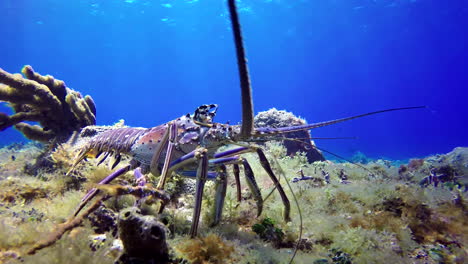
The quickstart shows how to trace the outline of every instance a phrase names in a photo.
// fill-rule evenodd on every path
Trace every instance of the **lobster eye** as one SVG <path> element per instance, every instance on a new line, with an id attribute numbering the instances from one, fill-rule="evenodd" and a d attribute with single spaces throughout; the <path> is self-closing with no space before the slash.
<path id="1" fill-rule="evenodd" d="M 215 115 L 217 110 L 218 106 L 217 104 L 211 104 L 210 106 L 209 104 L 209 108 L 208 112 L 212 114 L 213 114 L 213 116 Z"/>
<path id="2" fill-rule="evenodd" d="M 217 109 L 218 106 L 216 104 L 213 104 L 209 105 L 202 105 L 196 109 L 195 113 L 194 114 L 194 120 L 199 122 L 206 123 L 212 123 L 212 120 L 216 113 Z"/>

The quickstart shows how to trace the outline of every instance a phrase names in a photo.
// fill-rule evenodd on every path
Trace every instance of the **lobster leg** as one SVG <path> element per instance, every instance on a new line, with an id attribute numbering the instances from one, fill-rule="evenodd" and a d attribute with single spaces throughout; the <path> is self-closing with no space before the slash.
<path id="1" fill-rule="evenodd" d="M 168 175 L 170 175 L 169 169 L 170 165 L 170 161 L 172 157 L 172 152 L 175 146 L 173 142 L 176 140 L 177 134 L 177 127 L 176 123 L 170 121 L 169 125 L 169 129 L 166 134 L 168 134 L 168 136 L 167 149 L 163 167 L 160 180 L 156 188 L 160 190 L 164 189 L 164 186 Z M 154 162 L 159 160 L 159 158 L 160 152 L 159 155 L 155 158 L 154 156 L 151 163 L 151 167 L 155 166 L 157 169 L 157 162 L 155 165 Z M 152 170 L 154 170 L 153 167 Z"/>
<path id="2" fill-rule="evenodd" d="M 198 167 L 197 174 L 196 186 L 195 203 L 191 229 L 190 234 L 191 238 L 193 238 L 197 235 L 198 231 L 198 227 L 201 209 L 203 192 L 205 183 L 207 178 L 208 168 L 208 159 L 206 153 L 206 149 L 202 149 L 204 153 L 200 155 L 202 157 L 199 157 L 201 160 Z"/>
<path id="3" fill-rule="evenodd" d="M 221 221 L 224 202 L 225 200 L 227 188 L 227 174 L 226 167 L 225 165 L 221 165 L 219 169 L 218 175 L 216 179 L 215 190 L 216 190 L 215 203 L 213 211 L 213 221 L 210 226 L 214 226 L 217 225 Z"/>
<path id="4" fill-rule="evenodd" d="M 71 167 L 67 172 L 65 175 L 68 176 L 72 173 L 78 164 L 83 160 L 84 160 L 90 150 L 88 149 L 84 149 L 79 152 L 74 162 Z M 97 158 L 101 154 L 101 152 L 95 157 Z"/>
<path id="5" fill-rule="evenodd" d="M 240 160 L 238 156 L 235 156 L 231 158 L 234 162 L 234 163 L 230 162 L 230 163 L 226 162 L 222 162 L 222 163 L 227 164 L 233 164 L 233 171 L 235 180 L 237 195 L 237 201 L 241 203 L 241 191 L 240 174 L 239 165 L 237 165 L 241 163 Z M 215 154 L 215 157 L 222 157 L 236 154 L 240 154 L 239 153 L 235 151 L 236 149 L 234 149 L 234 151 L 230 150 L 226 152 L 223 152 Z M 221 163 L 217 161 L 225 158 L 220 158 L 218 159 L 210 160 L 210 163 L 216 163 L 214 164 Z M 238 150 L 240 149 L 240 151 L 245 151 L 244 147 L 237 149 Z"/>
<path id="6" fill-rule="evenodd" d="M 108 176 L 99 182 L 98 184 L 107 184 L 111 182 L 113 180 L 121 175 L 122 175 L 129 171 L 135 167 L 135 165 L 130 164 L 112 173 Z M 93 188 L 83 197 L 79 205 L 75 211 L 73 216 L 76 216 L 87 203 L 99 193 L 99 191 L 97 188 Z"/>
<path id="7" fill-rule="evenodd" d="M 141 169 L 141 168 L 136 168 L 134 171 L 134 177 L 139 187 L 143 187 L 147 184 L 146 177 L 142 174 Z M 134 206 L 136 207 L 140 207 L 142 201 L 143 201 L 142 196 L 141 198 L 136 200 Z M 159 199 L 162 200 L 164 203 L 164 201 L 168 201 L 170 199 L 165 200 L 163 199 Z M 163 192 L 161 191 L 160 191 L 161 193 Z"/>
<path id="8" fill-rule="evenodd" d="M 270 177 L 278 191 L 279 192 L 285 208 L 284 211 L 284 217 L 285 221 L 290 222 L 290 203 L 288 198 L 284 190 L 280 184 L 278 179 L 275 175 L 268 161 L 261 148 L 252 146 L 242 146 L 237 148 L 223 152 L 214 154 L 214 157 L 217 158 L 225 157 L 250 152 L 256 152 L 259 157 L 262 166 Z M 252 190 L 258 189 L 258 186 L 255 186 L 256 184 L 254 176 L 249 164 L 245 161 L 243 163 L 249 186 Z M 259 205 L 259 199 L 260 198 L 256 197 L 257 205 Z M 257 195 L 256 191 L 253 191 L 254 197 Z M 255 185 L 253 184 L 255 181 Z M 254 186 L 250 186 L 251 184 Z M 263 199 L 262 202 L 263 205 Z"/>
<path id="9" fill-rule="evenodd" d="M 234 164 L 233 167 L 233 171 L 235 179 L 237 194 L 237 199 L 240 204 L 241 201 L 241 191 L 240 176 L 240 172 L 238 164 Z"/>
<path id="10" fill-rule="evenodd" d="M 142 168 L 136 168 L 134 171 L 134 177 L 136 181 L 136 182 L 139 186 L 143 186 L 146 185 L 147 182 L 144 175 L 142 174 L 141 169 Z"/>
<path id="11" fill-rule="evenodd" d="M 261 193 L 257 183 L 256 182 L 255 177 L 253 171 L 250 166 L 246 159 L 243 159 L 242 162 L 244 168 L 244 172 L 246 177 L 247 183 L 256 201 L 257 205 L 257 217 L 260 216 L 263 210 L 263 199 L 261 195 Z"/>
<path id="12" fill-rule="evenodd" d="M 278 191 L 279 192 L 285 208 L 284 209 L 284 218 L 286 222 L 290 222 L 291 221 L 290 214 L 290 204 L 289 200 L 284 191 L 273 171 L 262 149 L 260 148 L 256 148 L 256 151 L 259 157 L 262 166 L 268 174 L 275 185 Z"/>
<path id="13" fill-rule="evenodd" d="M 196 186 L 195 203 L 192 224 L 190 232 L 190 236 L 193 238 L 197 235 L 198 231 L 198 227 L 201 210 L 203 192 L 204 190 L 204 186 L 209 174 L 208 169 L 208 164 L 207 149 L 203 148 L 199 148 L 185 155 L 169 164 L 164 166 L 168 166 L 167 174 L 169 174 L 181 167 L 190 163 L 194 162 L 199 161 L 197 172 L 196 181 Z M 160 209 L 160 213 L 163 209 L 163 205 Z M 164 182 L 160 182 L 160 184 Z M 164 185 L 161 186 L 164 187 Z"/>
<path id="14" fill-rule="evenodd" d="M 227 182 L 227 174 L 225 165 L 233 164 L 234 168 L 234 173 L 236 181 L 237 191 L 237 198 L 240 203 L 241 199 L 241 195 L 239 173 L 239 168 L 238 164 L 243 162 L 248 162 L 244 159 L 243 159 L 238 156 L 234 156 L 232 157 L 213 159 L 208 162 L 211 164 L 218 165 L 220 172 L 218 172 L 216 180 L 216 193 L 215 204 L 213 212 L 213 221 L 212 226 L 216 225 L 221 221 L 224 202 L 226 196 Z M 246 176 L 249 187 L 255 198 L 257 202 L 257 206 L 261 212 L 263 205 L 263 201 L 261 195 L 260 190 L 257 185 L 251 169 L 250 170 L 246 169 Z M 247 165 L 250 169 L 250 167 L 247 163 Z M 249 183 L 254 182 L 251 184 Z"/>
<path id="15" fill-rule="evenodd" d="M 168 175 L 175 171 L 179 174 L 186 177 L 196 177 L 196 172 L 192 171 L 176 171 L 181 168 L 182 168 L 187 165 L 195 162 L 201 158 L 205 150 L 206 149 L 200 148 L 198 148 L 193 151 L 177 159 L 170 163 L 168 171 Z M 215 179 L 216 177 L 216 173 L 214 172 L 208 172 L 207 174 L 207 178 L 210 179 Z M 215 162 L 217 161 L 215 160 L 211 160 L 208 162 L 215 164 L 219 164 L 222 162 Z"/>
<path id="16" fill-rule="evenodd" d="M 227 186 L 227 174 L 226 165 L 233 164 L 238 167 L 238 165 L 241 161 L 239 157 L 235 155 L 235 157 L 222 158 L 216 159 L 212 159 L 208 161 L 209 163 L 208 168 L 216 167 L 216 172 L 210 171 L 207 172 L 207 179 L 215 179 L 215 189 L 216 191 L 215 202 L 212 213 L 213 221 L 209 226 L 215 226 L 221 221 L 224 202 L 225 201 Z M 178 174 L 187 177 L 194 177 L 194 171 L 177 171 Z"/>
<path id="17" fill-rule="evenodd" d="M 236 155 L 238 155 L 246 153 L 253 152 L 252 148 L 250 146 L 246 147 L 247 146 L 243 146 L 241 147 L 240 147 L 232 149 L 222 152 L 216 153 L 214 154 L 214 158 L 219 158 L 228 157 Z"/>
<path id="18" fill-rule="evenodd" d="M 263 209 L 263 200 L 260 189 L 256 181 L 254 173 L 250 165 L 247 160 L 243 158 L 239 158 L 238 156 L 232 156 L 235 155 L 256 151 L 250 147 L 240 147 L 223 152 L 217 153 L 214 156 L 219 160 L 223 160 L 223 159 L 227 161 L 231 159 L 234 161 L 234 172 L 236 180 L 237 191 L 238 201 L 241 201 L 240 183 L 239 176 L 239 168 L 237 164 L 242 164 L 244 168 L 244 172 L 246 177 L 247 184 L 256 202 L 257 206 L 257 216 L 260 216 Z"/>
<path id="19" fill-rule="evenodd" d="M 238 202 L 241 202 L 241 190 L 240 177 L 240 173 L 239 164 L 241 163 L 239 157 L 240 156 L 235 156 L 227 159 L 231 159 L 230 160 L 226 160 L 226 159 L 227 158 L 213 159 L 208 162 L 216 164 L 225 164 L 225 165 L 229 164 L 233 164 L 233 170 L 235 181 L 237 193 L 237 198 Z M 223 159 L 226 161 L 222 162 L 219 162 L 219 160 L 221 160 Z M 229 161 L 234 161 L 232 162 L 227 162 Z"/>

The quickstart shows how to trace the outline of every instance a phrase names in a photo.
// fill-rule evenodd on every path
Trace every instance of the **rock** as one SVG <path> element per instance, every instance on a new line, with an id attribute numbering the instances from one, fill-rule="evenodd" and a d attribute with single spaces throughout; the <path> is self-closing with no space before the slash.
<path id="1" fill-rule="evenodd" d="M 463 186 L 467 191 L 468 187 L 468 147 L 457 147 L 450 152 L 442 155 L 440 154 L 428 157 L 424 159 L 424 163 L 430 168 L 433 168 L 429 170 L 435 174 L 440 182 L 452 182 L 460 186 Z M 424 172 L 425 167 L 421 167 L 420 172 Z M 428 172 L 425 176 L 429 176 Z M 428 177 L 422 180 L 427 180 Z"/>
<path id="2" fill-rule="evenodd" d="M 293 155 L 298 152 L 305 152 L 308 160 L 308 162 L 321 161 L 325 160 L 321 152 L 315 147 L 315 143 L 310 139 L 310 135 L 309 131 L 299 131 L 286 134 L 286 138 L 301 138 L 297 140 L 285 140 L 283 143 L 287 150 L 287 155 Z M 277 110 L 275 107 L 267 111 L 260 112 L 255 116 L 254 121 L 255 127 L 271 127 L 275 128 L 291 126 L 295 126 L 307 124 L 305 120 L 295 116 L 290 112 L 282 110 Z"/>
<path id="3" fill-rule="evenodd" d="M 168 263 L 169 259 L 168 250 L 168 246 L 166 242 L 166 227 L 153 216 L 145 215 L 147 216 L 141 215 L 139 209 L 135 207 L 131 207 L 125 209 L 120 212 L 118 222 L 119 236 L 124 247 L 124 253 L 118 261 L 118 263 L 125 264 L 134 264 L 136 263 L 141 264 L 145 263 L 157 264 Z"/>

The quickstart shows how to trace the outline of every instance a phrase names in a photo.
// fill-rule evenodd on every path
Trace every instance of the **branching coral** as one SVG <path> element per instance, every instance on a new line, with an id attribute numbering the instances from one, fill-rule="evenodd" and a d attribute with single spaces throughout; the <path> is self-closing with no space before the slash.
<path id="1" fill-rule="evenodd" d="M 22 72 L 24 77 L 20 74 L 11 74 L 0 68 L 0 101 L 7 101 L 15 113 L 11 115 L 0 112 L 0 131 L 4 130 L 9 127 L 13 126 L 30 139 L 45 142 L 55 138 L 61 141 L 67 139 L 73 132 L 78 130 L 83 127 L 95 124 L 96 114 L 96 108 L 93 100 L 88 94 L 84 97 L 78 92 L 66 87 L 65 83 L 49 75 L 44 76 L 35 72 L 31 66 L 28 65 L 23 67 Z M 24 122 L 27 121 L 38 122 L 40 125 L 32 125 Z"/>

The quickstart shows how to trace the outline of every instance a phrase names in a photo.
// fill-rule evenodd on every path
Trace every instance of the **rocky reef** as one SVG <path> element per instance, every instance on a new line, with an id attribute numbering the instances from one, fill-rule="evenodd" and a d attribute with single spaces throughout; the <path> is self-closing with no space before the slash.
<path id="1" fill-rule="evenodd" d="M 324 161 L 309 163 L 305 154 L 289 156 L 285 147 L 277 143 L 267 143 L 266 154 L 284 186 L 290 185 L 292 190 L 286 189 L 288 196 L 292 198 L 291 190 L 296 194 L 302 214 L 302 232 L 300 232 L 300 219 L 298 208 L 292 207 L 292 222 L 285 223 L 282 216 L 283 204 L 276 192 L 268 196 L 274 186 L 254 155 L 245 154 L 255 173 L 265 201 L 263 214 L 257 219 L 254 200 L 246 187 L 242 188 L 242 201 L 238 204 L 235 186 L 228 187 L 221 225 L 213 227 L 209 226 L 214 201 L 214 183 L 210 181 L 206 186 L 198 239 L 188 239 L 187 233 L 190 226 L 194 199 L 192 193 L 182 191 L 188 179 L 175 177 L 168 185 L 167 192 L 173 195 L 163 214 L 157 214 L 159 204 L 149 200 L 142 202 L 139 211 L 133 207 L 138 199 L 131 195 L 118 195 L 94 204 L 98 209 L 74 223 L 69 218 L 88 188 L 111 172 L 106 167 L 96 166 L 94 159 L 77 167 L 81 180 L 63 176 L 71 164 L 67 157 L 67 144 L 52 152 L 55 171 L 40 171 L 36 176 L 29 176 L 22 171 L 42 150 L 35 144 L 16 144 L 0 149 L 0 263 L 64 263 L 64 261 L 76 263 L 187 263 L 288 263 L 296 247 L 295 263 L 381 263 L 390 258 L 395 263 L 466 263 L 468 259 L 467 251 L 468 235 L 467 184 L 468 148 L 457 148 L 449 153 L 401 162 L 366 159 L 366 164 L 339 163 Z M 35 252 L 32 256 L 26 253 L 41 242 L 37 240 L 57 233 L 63 227 L 68 228 L 55 243 Z M 128 185 L 134 178 L 129 172 L 117 180 L 115 184 Z"/>
<path id="2" fill-rule="evenodd" d="M 296 132 L 292 132 L 284 135 L 283 144 L 286 147 L 287 155 L 293 155 L 300 152 L 305 152 L 308 162 L 320 161 L 324 161 L 325 159 L 320 151 L 315 147 L 315 143 L 311 138 L 309 131 L 298 131 Z M 269 110 L 260 112 L 254 117 L 254 123 L 255 127 L 267 127 L 278 128 L 283 127 L 304 125 L 308 123 L 303 119 L 291 113 L 284 110 L 277 110 L 275 107 Z"/>

